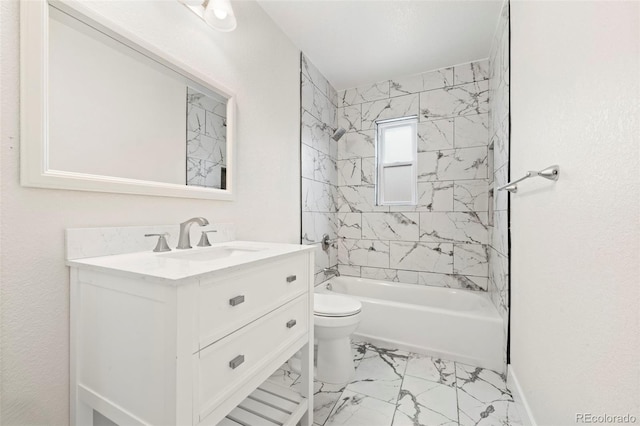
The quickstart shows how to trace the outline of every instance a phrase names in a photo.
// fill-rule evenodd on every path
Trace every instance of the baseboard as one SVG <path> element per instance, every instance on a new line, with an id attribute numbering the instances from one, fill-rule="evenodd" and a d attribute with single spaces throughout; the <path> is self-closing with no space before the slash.
<path id="1" fill-rule="evenodd" d="M 516 376 L 513 366 L 510 364 L 507 369 L 507 386 L 511 391 L 519 412 L 523 426 L 538 426 L 533 415 L 524 393 Z"/>

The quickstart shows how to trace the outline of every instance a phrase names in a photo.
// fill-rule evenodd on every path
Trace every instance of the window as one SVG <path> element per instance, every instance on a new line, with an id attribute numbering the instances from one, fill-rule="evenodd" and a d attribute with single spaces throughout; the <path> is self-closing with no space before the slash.
<path id="1" fill-rule="evenodd" d="M 417 191 L 417 117 L 407 117 L 405 118 L 376 122 L 377 130 L 376 134 L 377 144 L 377 205 L 416 205 Z"/>

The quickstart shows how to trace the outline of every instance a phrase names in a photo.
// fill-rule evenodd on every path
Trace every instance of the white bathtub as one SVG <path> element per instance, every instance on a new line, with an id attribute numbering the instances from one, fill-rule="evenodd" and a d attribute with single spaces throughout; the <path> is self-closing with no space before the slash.
<path id="1" fill-rule="evenodd" d="M 503 371 L 503 339 L 502 320 L 487 294 L 472 291 L 397 283 L 351 277 L 336 277 L 316 287 L 316 292 L 333 292 L 347 295 L 359 299 L 362 304 L 362 321 L 353 338 L 404 350 L 430 355 L 498 371 Z"/>

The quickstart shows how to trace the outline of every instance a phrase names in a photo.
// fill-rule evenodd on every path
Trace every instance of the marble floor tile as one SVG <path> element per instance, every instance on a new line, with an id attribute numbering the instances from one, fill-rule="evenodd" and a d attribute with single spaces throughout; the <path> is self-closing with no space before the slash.
<path id="1" fill-rule="evenodd" d="M 409 357 L 405 375 L 415 377 L 431 381 L 449 386 L 455 386 L 456 377 L 455 362 L 444 360 L 443 359 L 426 355 L 412 353 Z"/>
<path id="2" fill-rule="evenodd" d="M 459 416 L 460 425 L 519 425 L 520 421 L 514 401 L 510 392 L 507 388 L 503 376 L 493 371 L 456 362 L 456 386 L 458 394 Z"/>
<path id="3" fill-rule="evenodd" d="M 299 374 L 299 371 L 296 371 L 293 367 L 294 363 L 293 358 L 282 364 L 282 365 L 279 370 L 284 370 L 284 372 L 289 372 L 295 374 Z M 299 353 L 295 355 L 299 357 Z M 296 378 L 297 382 L 299 378 Z M 300 363 L 296 361 L 298 364 Z"/>
<path id="4" fill-rule="evenodd" d="M 313 423 L 317 425 L 322 425 L 325 423 L 333 409 L 345 390 L 345 384 L 331 384 L 318 381 L 314 381 L 314 414 Z M 298 379 L 291 387 L 297 391 L 300 392 L 301 383 Z"/>
<path id="5" fill-rule="evenodd" d="M 300 376 L 298 373 L 291 371 L 287 364 L 284 365 L 288 367 L 278 369 L 276 372 L 269 377 L 268 381 L 275 384 L 285 387 L 291 387 L 297 381 Z"/>
<path id="6" fill-rule="evenodd" d="M 314 383 L 314 416 L 313 423 L 317 425 L 323 425 L 345 389 L 346 384 L 330 384 L 315 380 Z M 267 380 L 273 383 L 294 389 L 298 392 L 301 392 L 301 387 L 302 383 L 300 379 L 300 375 L 294 372 L 289 362 L 287 362 L 275 373 Z"/>
<path id="7" fill-rule="evenodd" d="M 369 344 L 365 342 L 352 341 L 351 343 L 353 356 L 354 366 L 357 368 L 360 362 L 361 362 L 365 355 L 367 347 Z"/>
<path id="8" fill-rule="evenodd" d="M 395 404 L 397 400 L 405 370 L 408 357 L 408 353 L 391 349 L 384 349 L 369 345 L 363 359 L 360 361 L 353 380 L 347 386 L 347 390 L 358 393 L 374 397 L 380 400 Z"/>
<path id="9" fill-rule="evenodd" d="M 314 425 L 319 426 L 391 426 L 454 425 L 522 426 L 518 407 L 506 385 L 504 376 L 494 371 L 425 355 L 400 351 L 390 346 L 386 348 L 366 342 L 352 341 L 353 358 L 357 373 L 349 384 L 329 384 L 316 381 L 314 385 Z M 273 383 L 294 388 L 300 387 L 299 375 L 286 364 L 268 379 Z"/>
<path id="10" fill-rule="evenodd" d="M 505 378 L 500 374 L 494 371 L 478 367 L 471 366 L 460 363 L 456 363 L 456 370 L 457 388 L 467 393 L 482 399 L 495 399 L 512 400 L 512 396 L 506 385 Z"/>
<path id="11" fill-rule="evenodd" d="M 344 384 L 339 385 L 335 384 L 330 384 L 317 381 L 314 384 L 314 422 L 321 425 L 325 423 L 339 399 L 342 395 L 345 388 Z"/>
<path id="12" fill-rule="evenodd" d="M 474 400 L 474 398 L 464 393 L 458 393 L 459 415 L 459 426 L 518 426 L 523 425 L 515 402 L 502 400 L 492 401 L 488 401 L 484 403 Z"/>
<path id="13" fill-rule="evenodd" d="M 454 387 L 406 375 L 403 382 L 393 423 L 394 426 L 445 425 L 458 426 L 458 412 L 456 391 Z"/>
<path id="14" fill-rule="evenodd" d="M 372 397 L 347 390 L 345 390 L 326 421 L 325 426 L 336 426 L 340 425 L 351 426 L 390 426 L 392 422 L 395 409 L 395 404 L 384 402 Z"/>

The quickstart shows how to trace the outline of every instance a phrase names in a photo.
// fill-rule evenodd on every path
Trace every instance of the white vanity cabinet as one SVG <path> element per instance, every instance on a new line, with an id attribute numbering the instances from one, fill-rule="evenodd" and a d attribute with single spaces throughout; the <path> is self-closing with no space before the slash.
<path id="1" fill-rule="evenodd" d="M 276 251 L 263 250 L 259 253 L 222 261 L 198 262 L 168 258 L 156 253 L 121 255 L 68 261 L 71 271 L 71 400 L 72 424 L 80 426 L 93 424 L 93 409 L 120 425 L 144 424 L 157 425 L 279 425 L 312 424 L 313 320 L 313 253 L 309 247 L 279 244 Z M 301 349 L 303 356 L 303 372 L 299 393 L 266 381 L 285 361 Z"/>

